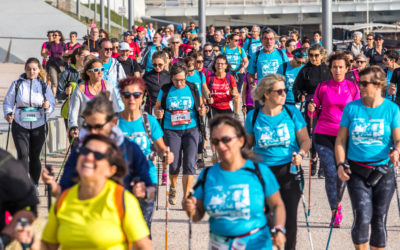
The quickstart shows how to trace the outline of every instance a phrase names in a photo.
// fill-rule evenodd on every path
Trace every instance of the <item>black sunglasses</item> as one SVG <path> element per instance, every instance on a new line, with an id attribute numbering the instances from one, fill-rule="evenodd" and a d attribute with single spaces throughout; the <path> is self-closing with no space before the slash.
<path id="1" fill-rule="evenodd" d="M 371 81 L 359 81 L 358 83 L 360 86 L 367 87 L 368 84 L 372 84 L 377 85 L 378 83 Z"/>
<path id="2" fill-rule="evenodd" d="M 94 130 L 92 129 L 97 130 L 99 130 L 103 128 L 106 124 L 110 122 L 112 118 L 111 119 L 107 119 L 107 120 L 104 124 L 100 124 L 90 125 L 86 123 L 86 120 L 82 125 L 82 127 L 89 131 Z"/>
<path id="3" fill-rule="evenodd" d="M 282 95 L 285 91 L 286 95 L 288 93 L 288 89 L 286 88 L 282 89 L 274 90 L 270 90 L 270 92 L 275 92 L 279 95 Z"/>
<path id="4" fill-rule="evenodd" d="M 104 48 L 105 51 L 112 51 L 114 49 L 112 48 Z"/>
<path id="5" fill-rule="evenodd" d="M 164 64 L 160 64 L 154 63 L 152 64 L 154 68 L 159 67 L 160 67 L 160 68 L 164 66 Z"/>
<path id="6" fill-rule="evenodd" d="M 211 144 L 215 145 L 213 146 L 218 146 L 219 144 L 219 142 L 221 142 L 225 144 L 229 143 L 232 139 L 236 137 L 237 136 L 230 137 L 227 136 L 223 137 L 221 139 L 213 138 L 211 140 Z"/>
<path id="7" fill-rule="evenodd" d="M 128 92 L 123 92 L 122 94 L 125 99 L 129 99 L 132 95 L 135 99 L 137 99 L 143 94 L 140 92 L 136 92 L 132 93 Z"/>
<path id="8" fill-rule="evenodd" d="M 107 158 L 107 155 L 96 151 L 94 151 L 88 148 L 83 146 L 84 147 L 79 148 L 78 150 L 78 154 L 86 156 L 90 153 L 94 153 L 93 154 L 96 160 L 101 160 Z"/>

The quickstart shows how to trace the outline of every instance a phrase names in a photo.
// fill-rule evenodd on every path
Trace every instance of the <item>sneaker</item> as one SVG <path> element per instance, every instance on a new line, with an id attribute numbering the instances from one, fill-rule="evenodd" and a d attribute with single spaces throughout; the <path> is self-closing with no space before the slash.
<path id="1" fill-rule="evenodd" d="M 169 195 L 169 202 L 171 205 L 175 205 L 177 204 L 176 189 L 177 188 L 172 188 L 174 187 L 170 186 Z"/>
<path id="2" fill-rule="evenodd" d="M 201 158 L 200 157 L 197 161 L 197 169 L 200 169 L 205 167 L 205 164 L 203 159 Z"/>
<path id="3" fill-rule="evenodd" d="M 333 227 L 336 228 L 340 228 L 340 225 L 342 221 L 343 217 L 342 210 L 341 212 L 342 208 L 342 206 L 343 205 L 339 204 L 335 218 Z M 332 226 L 332 222 L 331 220 L 330 226 Z"/>
<path id="4" fill-rule="evenodd" d="M 164 173 L 162 173 L 162 181 L 161 185 L 166 185 L 167 183 L 167 175 L 164 171 Z"/>
<path id="5" fill-rule="evenodd" d="M 316 167 L 317 169 L 317 158 L 315 158 L 311 160 L 311 176 L 315 176 L 316 172 L 317 172 Z"/>

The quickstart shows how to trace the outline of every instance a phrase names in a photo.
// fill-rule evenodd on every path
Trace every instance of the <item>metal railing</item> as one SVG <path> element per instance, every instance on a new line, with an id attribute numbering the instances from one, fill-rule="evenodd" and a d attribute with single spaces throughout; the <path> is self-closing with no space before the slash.
<path id="1" fill-rule="evenodd" d="M 321 0 L 206 0 L 206 7 L 221 6 L 285 6 L 290 5 L 313 4 L 321 4 Z M 198 0 L 145 0 L 146 7 L 191 7 L 198 6 Z M 368 3 L 381 2 L 393 2 L 398 0 L 333 0 L 333 3 L 363 3 L 370 2 Z"/>

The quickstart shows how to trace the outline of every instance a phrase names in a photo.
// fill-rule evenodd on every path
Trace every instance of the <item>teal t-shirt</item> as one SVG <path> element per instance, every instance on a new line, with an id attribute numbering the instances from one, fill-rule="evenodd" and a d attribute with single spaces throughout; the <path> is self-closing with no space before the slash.
<path id="1" fill-rule="evenodd" d="M 274 116 L 269 116 L 265 114 L 260 110 L 257 117 L 253 129 L 252 122 L 254 110 L 250 111 L 247 116 L 245 122 L 245 128 L 247 133 L 253 135 L 256 143 L 254 147 L 254 152 L 261 156 L 262 158 L 260 165 L 275 166 L 286 164 L 291 162 L 292 154 L 299 151 L 299 147 L 296 138 L 296 131 L 300 130 L 306 126 L 306 123 L 300 111 L 293 105 L 286 105 L 292 116 L 292 119 L 289 114 L 283 106 L 282 112 Z"/>
<path id="2" fill-rule="evenodd" d="M 284 62 L 288 62 L 289 60 L 286 54 L 282 51 L 281 50 L 282 54 L 277 50 L 279 49 L 275 49 L 273 52 L 268 54 L 261 50 L 258 56 L 257 62 L 257 66 L 255 63 L 256 59 L 255 61 L 256 56 L 252 57 L 249 63 L 249 65 L 247 69 L 250 74 L 254 74 L 257 73 L 257 80 L 260 81 L 264 76 L 277 73 L 279 66 Z"/>
<path id="3" fill-rule="evenodd" d="M 194 195 L 197 199 L 203 201 L 205 210 L 209 215 L 209 225 L 211 233 L 221 236 L 236 236 L 245 234 L 252 230 L 265 226 L 267 221 L 264 211 L 265 199 L 274 194 L 279 190 L 279 185 L 274 175 L 269 168 L 259 166 L 262 177 L 266 184 L 264 188 L 255 173 L 242 169 L 247 168 L 255 169 L 253 161 L 247 160 L 244 166 L 240 169 L 236 171 L 226 171 L 220 168 L 220 162 L 211 167 L 208 171 L 204 185 L 204 191 L 201 185 L 195 190 Z M 251 244 L 251 249 L 266 249 L 268 241 L 271 241 L 269 231 L 267 230 L 262 234 L 258 234 L 258 240 Z M 199 174 L 199 179 L 203 178 L 204 170 Z"/>
<path id="4" fill-rule="evenodd" d="M 206 79 L 203 73 L 196 70 L 194 70 L 194 74 L 191 76 L 188 75 L 186 79 L 187 82 L 190 82 L 196 84 L 197 87 L 199 92 L 200 98 L 201 96 L 201 92 L 202 86 L 206 81 Z"/>
<path id="5" fill-rule="evenodd" d="M 164 128 L 172 130 L 184 130 L 192 128 L 197 126 L 197 117 L 196 113 L 194 109 L 194 99 L 190 90 L 189 86 L 186 85 L 183 89 L 178 89 L 172 86 L 168 93 L 166 101 L 166 107 L 168 109 L 164 111 Z M 157 98 L 160 102 L 161 101 L 163 93 L 161 89 Z M 171 118 L 174 118 L 175 126 L 172 122 Z M 170 113 L 174 112 L 175 114 Z M 180 113 L 179 115 L 176 113 Z M 183 124 L 187 122 L 187 124 Z"/>
<path id="6" fill-rule="evenodd" d="M 140 148 L 147 158 L 152 152 L 151 146 L 151 142 L 147 135 L 144 125 L 142 117 L 134 121 L 127 121 L 119 117 L 119 127 L 123 133 L 125 137 L 126 137 L 131 141 L 137 144 Z M 163 132 L 160 125 L 154 116 L 148 114 L 149 123 L 150 125 L 151 135 L 153 142 L 163 137 Z M 153 183 L 156 184 L 158 183 L 157 170 L 152 161 L 148 159 L 149 165 L 149 171 L 150 177 Z"/>
<path id="7" fill-rule="evenodd" d="M 388 153 L 389 154 L 390 147 L 393 147 L 392 134 L 392 129 L 398 128 L 400 127 L 399 110 L 398 106 L 394 103 L 386 99 L 383 102 L 380 106 L 373 108 L 368 108 L 362 104 L 361 99 L 349 103 L 345 106 L 340 124 L 340 126 L 348 128 L 349 132 L 348 152 L 347 153 L 348 159 L 360 162 L 376 162 L 369 165 L 378 165 L 387 164 L 389 161 Z"/>
<path id="8" fill-rule="evenodd" d="M 255 55 L 258 50 L 262 48 L 262 44 L 260 38 L 257 39 L 249 38 L 245 40 L 245 44 L 244 42 L 243 48 L 246 52 L 250 58 L 251 58 Z"/>
<path id="9" fill-rule="evenodd" d="M 295 101 L 293 91 L 292 92 L 294 82 L 299 72 L 304 66 L 305 65 L 302 65 L 298 67 L 292 67 L 289 62 L 287 65 L 286 71 L 284 76 L 285 78 L 285 86 L 288 90 L 288 92 L 286 96 L 286 103 L 289 104 L 295 104 Z M 283 64 L 279 66 L 277 73 L 283 75 Z"/>
<path id="10" fill-rule="evenodd" d="M 103 75 L 106 76 L 107 76 L 111 67 L 112 63 L 112 59 L 110 59 L 108 63 L 103 64 L 104 70 L 104 71 Z"/>
<path id="11" fill-rule="evenodd" d="M 243 58 L 247 57 L 246 53 L 244 49 L 238 46 L 237 45 L 235 49 L 230 49 L 228 45 L 221 47 L 221 54 L 226 56 L 228 62 L 231 66 L 231 74 L 233 70 L 234 71 L 238 70 L 241 65 Z"/>

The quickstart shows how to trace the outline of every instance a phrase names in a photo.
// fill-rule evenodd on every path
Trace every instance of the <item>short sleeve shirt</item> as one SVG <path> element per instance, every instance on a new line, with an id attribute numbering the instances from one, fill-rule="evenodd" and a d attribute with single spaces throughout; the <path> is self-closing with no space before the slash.
<path id="1" fill-rule="evenodd" d="M 186 81 L 189 82 L 196 84 L 197 87 L 199 92 L 201 98 L 201 94 L 202 86 L 205 82 L 206 84 L 206 79 L 204 74 L 203 73 L 196 70 L 194 70 L 194 74 L 190 76 L 187 76 Z"/>
<path id="2" fill-rule="evenodd" d="M 291 114 L 283 107 L 282 112 L 274 116 L 269 116 L 263 113 L 260 109 L 254 125 L 252 125 L 254 110 L 250 111 L 247 116 L 245 122 L 245 128 L 247 133 L 253 135 L 256 143 L 254 147 L 254 152 L 262 157 L 262 164 L 268 166 L 276 166 L 285 164 L 291 162 L 293 152 L 298 152 L 299 148 L 296 137 L 296 132 L 300 130 L 306 126 L 305 120 L 298 109 L 292 105 L 286 105 L 287 108 Z"/>
<path id="3" fill-rule="evenodd" d="M 400 121 L 399 117 L 400 113 L 398 106 L 394 103 L 386 99 L 383 102 L 380 106 L 373 108 L 369 108 L 363 105 L 361 99 L 349 103 L 345 107 L 340 124 L 342 127 L 346 127 L 349 131 L 348 153 L 348 159 L 361 162 L 374 162 L 369 165 L 378 165 L 387 164 L 389 160 L 388 156 L 390 148 L 393 144 L 392 135 L 392 129 L 399 128 L 400 126 Z"/>
<path id="4" fill-rule="evenodd" d="M 229 102 L 233 99 L 231 91 L 232 88 L 237 87 L 237 85 L 235 79 L 232 74 L 227 74 L 225 78 L 217 78 L 215 75 L 207 77 L 207 84 L 214 102 L 211 106 L 214 108 L 222 110 L 231 109 Z M 228 76 L 230 80 L 228 82 Z M 212 79 L 212 83 L 211 85 L 211 81 Z"/>
<path id="5" fill-rule="evenodd" d="M 250 74 L 254 74 L 257 73 L 257 80 L 260 81 L 264 76 L 277 73 L 279 67 L 282 63 L 290 61 L 285 53 L 281 51 L 282 55 L 276 48 L 272 53 L 265 53 L 261 48 L 261 50 L 258 56 L 258 58 L 256 61 L 256 56 L 252 57 L 249 63 L 249 65 L 247 69 Z"/>
<path id="6" fill-rule="evenodd" d="M 284 76 L 285 78 L 285 86 L 288 90 L 288 92 L 286 96 L 286 103 L 293 104 L 295 103 L 295 100 L 293 92 L 293 88 L 294 82 L 299 72 L 304 66 L 305 65 L 302 65 L 298 67 L 292 67 L 289 62 L 287 65 L 286 71 Z M 278 69 L 277 73 L 283 75 L 283 64 L 281 64 Z"/>
<path id="7" fill-rule="evenodd" d="M 240 46 L 236 46 L 236 48 L 232 49 L 230 49 L 228 45 L 221 47 L 221 54 L 225 55 L 227 59 L 228 62 L 231 66 L 232 71 L 234 71 L 238 70 L 241 65 L 242 60 L 246 57 L 247 57 L 246 53 L 243 48 L 238 47 Z"/>

